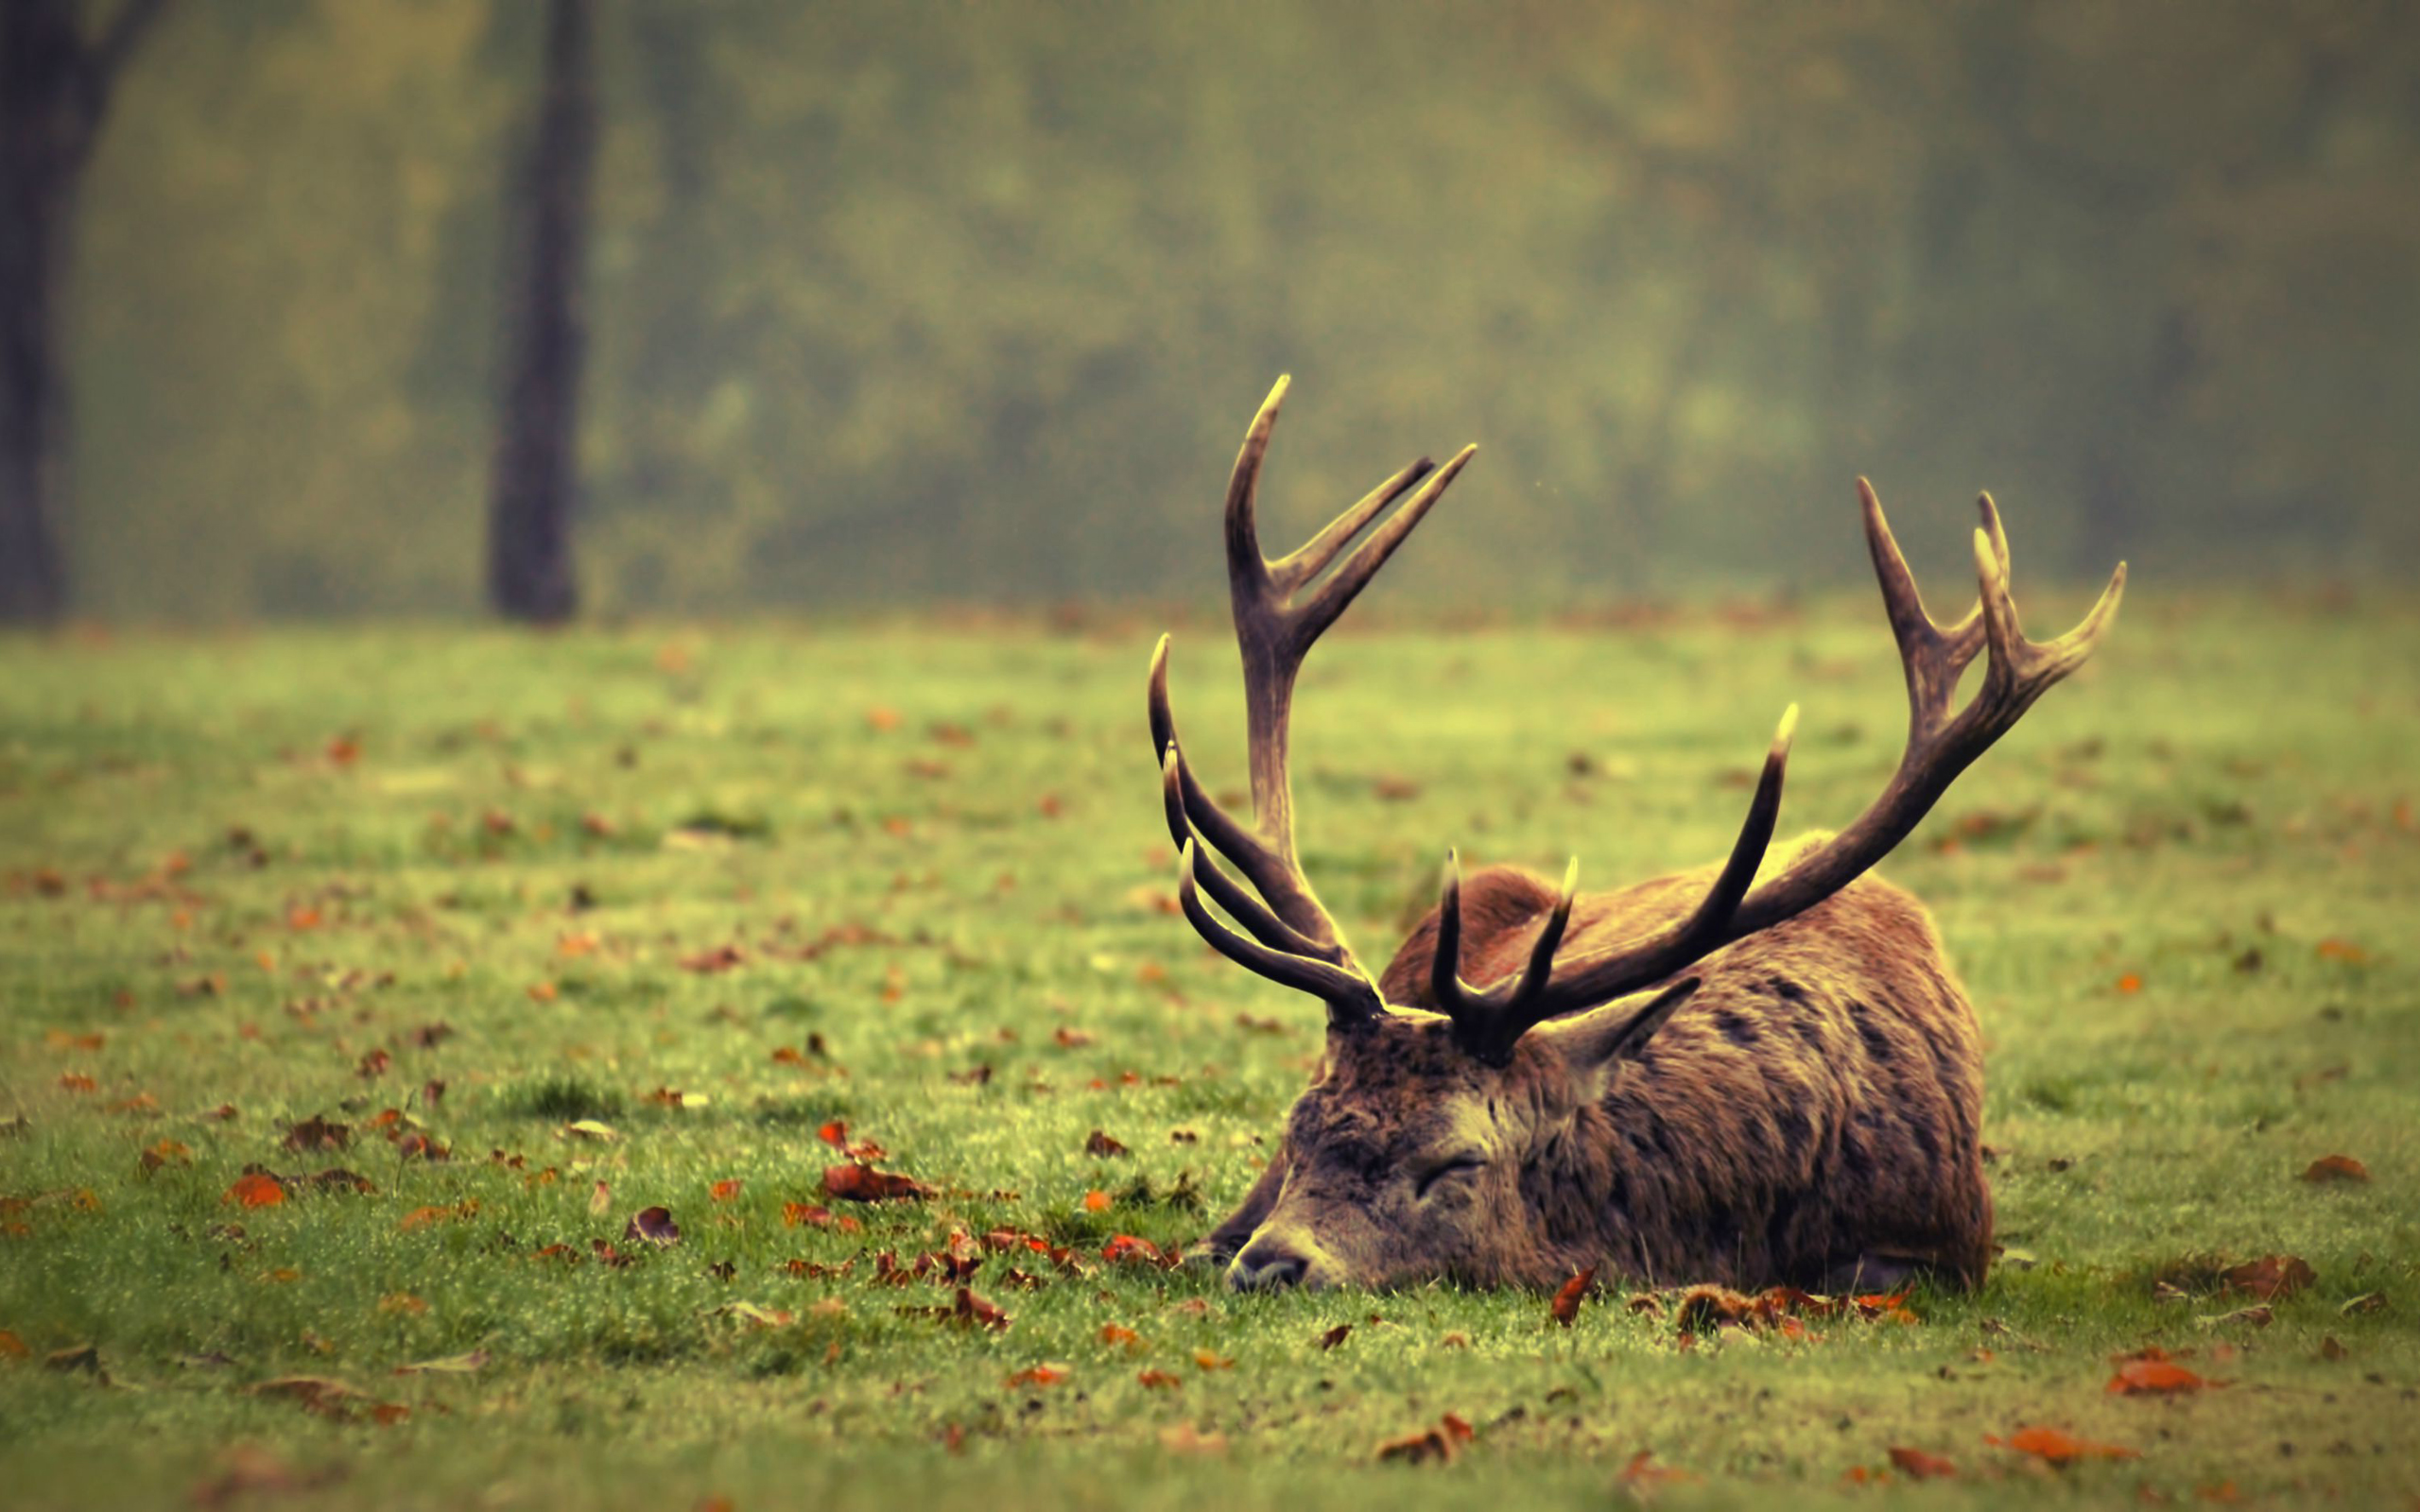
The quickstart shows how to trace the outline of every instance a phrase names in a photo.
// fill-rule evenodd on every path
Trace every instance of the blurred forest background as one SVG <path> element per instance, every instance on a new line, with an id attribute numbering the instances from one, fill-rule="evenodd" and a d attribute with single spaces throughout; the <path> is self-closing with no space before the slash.
<path id="1" fill-rule="evenodd" d="M 2395 0 L 1956 0 L 994 3 L 593 0 L 595 171 L 586 222 L 578 561 L 582 610 L 601 614 L 1206 596 L 1218 588 L 1218 499 L 1242 427 L 1279 371 L 1297 380 L 1270 471 L 1271 540 L 1289 541 L 1411 456 L 1482 442 L 1480 459 L 1392 574 L 1403 603 L 1514 609 L 1862 577 L 1849 480 L 1871 473 L 1922 571 L 1962 576 L 1970 494 L 1989 486 L 2010 511 L 2023 575 L 2099 579 L 2120 555 L 2159 576 L 2390 578 L 2420 563 L 2420 8 Z M 541 94 L 548 7 L 536 0 L 172 0 L 116 77 L 75 204 L 59 352 L 75 419 L 58 522 L 77 615 L 179 619 L 472 611 L 481 601 L 519 179 Z M 94 37 L 128 0 L 70 5 Z"/>

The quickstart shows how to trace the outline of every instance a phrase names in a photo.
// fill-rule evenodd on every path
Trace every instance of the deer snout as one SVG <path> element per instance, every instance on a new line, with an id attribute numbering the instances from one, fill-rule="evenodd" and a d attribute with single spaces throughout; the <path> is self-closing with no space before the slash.
<path id="1" fill-rule="evenodd" d="M 1298 1286 L 1316 1288 L 1333 1284 L 1332 1268 L 1315 1246 L 1300 1242 L 1294 1237 L 1264 1230 L 1243 1247 L 1226 1271 L 1229 1286 L 1236 1291 L 1271 1290 Z"/>

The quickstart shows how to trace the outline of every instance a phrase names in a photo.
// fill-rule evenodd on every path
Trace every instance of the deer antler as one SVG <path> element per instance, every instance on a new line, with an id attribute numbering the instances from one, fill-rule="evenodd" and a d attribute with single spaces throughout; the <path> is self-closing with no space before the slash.
<path id="1" fill-rule="evenodd" d="M 1459 980 L 1459 875 L 1449 869 L 1443 891 L 1431 989 L 1465 1048 L 1489 1063 L 1504 1064 L 1521 1035 L 1545 1019 L 1603 1003 L 1668 976 L 1723 946 L 1801 914 L 1849 885 L 1904 839 L 1960 774 L 2013 726 L 2043 693 L 2083 662 L 2113 623 L 2128 572 L 2121 561 L 2096 605 L 2074 629 L 2047 644 L 2025 641 L 2009 587 L 2010 557 L 1997 511 L 1987 492 L 1978 501 L 1982 524 L 1974 536 L 1981 602 L 1957 624 L 1945 627 L 1931 620 L 1868 481 L 1858 483 L 1868 543 L 1905 671 L 1910 709 L 1910 732 L 1900 764 L 1885 789 L 1857 820 L 1752 893 L 1748 889 L 1772 832 L 1796 706 L 1785 715 L 1733 854 L 1698 907 L 1686 919 L 1649 936 L 1572 959 L 1552 960 L 1570 904 L 1572 879 L 1518 979 L 1479 989 Z M 1988 648 L 1983 686 L 1962 711 L 1953 705 L 1962 670 Z"/>
<path id="2" fill-rule="evenodd" d="M 1163 770 L 1164 804 L 1171 835 L 1181 848 L 1179 898 L 1188 918 L 1210 944 L 1251 971 L 1327 1000 L 1331 1023 L 1353 1023 L 1384 1012 L 1382 999 L 1303 872 L 1296 852 L 1288 766 L 1291 693 L 1302 662 L 1314 643 L 1361 592 L 1477 452 L 1467 446 L 1441 469 L 1425 457 L 1396 472 L 1293 553 L 1271 562 L 1260 553 L 1255 518 L 1257 478 L 1289 380 L 1281 376 L 1257 413 L 1241 446 L 1226 494 L 1225 533 L 1233 616 L 1244 669 L 1254 824 L 1243 825 L 1210 798 L 1186 763 L 1176 734 L 1167 684 L 1167 635 L 1153 652 L 1149 683 L 1150 723 Z M 1375 517 L 1409 491 L 1412 496 L 1322 581 L 1312 582 Z M 1248 937 L 1219 920 L 1200 899 L 1203 891 L 1250 933 Z M 1218 864 L 1214 850 L 1244 875 L 1252 891 Z"/>

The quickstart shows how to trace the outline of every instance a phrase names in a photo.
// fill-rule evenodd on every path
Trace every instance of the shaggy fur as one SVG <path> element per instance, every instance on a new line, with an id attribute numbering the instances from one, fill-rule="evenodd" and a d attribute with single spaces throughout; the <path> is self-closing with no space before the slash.
<path id="1" fill-rule="evenodd" d="M 1331 1032 L 1319 1074 L 1292 1109 L 1281 1151 L 1238 1211 L 1209 1238 L 1236 1284 L 1394 1284 L 1444 1276 L 1476 1284 L 1549 1287 L 1594 1264 L 1645 1282 L 1832 1288 L 1925 1267 L 1965 1286 L 1980 1283 L 1989 1261 L 1993 1211 L 1980 1163 L 1981 1068 L 1975 1015 L 1948 969 L 1929 917 L 1909 894 L 1870 874 L 1796 918 L 1724 948 L 1688 970 L 1702 984 L 1659 1030 L 1623 1040 L 1634 1000 L 1542 1025 L 1520 1042 L 1510 1067 L 1491 1070 L 1455 1047 L 1443 1019 L 1413 1011 Z M 1464 977 L 1483 983 L 1518 971 L 1556 895 L 1547 881 L 1513 868 L 1477 872 L 1463 886 Z M 1703 871 L 1581 899 L 1563 950 L 1576 954 L 1657 928 L 1682 916 L 1704 891 Z M 1426 1009 L 1437 923 L 1433 910 L 1413 931 L 1381 976 L 1382 993 L 1397 1010 Z"/>

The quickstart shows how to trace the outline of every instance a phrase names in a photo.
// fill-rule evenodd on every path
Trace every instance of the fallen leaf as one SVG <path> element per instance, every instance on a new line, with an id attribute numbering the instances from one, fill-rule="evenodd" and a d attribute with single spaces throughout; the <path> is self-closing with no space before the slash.
<path id="1" fill-rule="evenodd" d="M 2381 1311 L 2387 1307 L 2388 1301 L 2384 1292 L 2372 1291 L 2351 1297 L 2339 1307 L 2340 1315 L 2347 1316 Z"/>
<path id="2" fill-rule="evenodd" d="M 2139 992 L 2143 986 L 2143 979 L 2138 973 L 2127 972 L 2118 977 L 2115 984 L 2116 990 L 2122 994 L 2132 994 Z"/>
<path id="3" fill-rule="evenodd" d="M 2315 1283 L 2317 1278 L 2311 1267 L 2300 1257 L 2273 1255 L 2225 1270 L 2221 1278 L 2227 1287 L 2265 1300 L 2282 1300 Z"/>
<path id="4" fill-rule="evenodd" d="M 1137 1382 L 1146 1388 L 1172 1390 L 1181 1389 L 1184 1383 L 1182 1378 L 1167 1371 L 1154 1368 L 1147 1368 L 1138 1372 Z"/>
<path id="5" fill-rule="evenodd" d="M 1070 1373 L 1065 1366 L 1045 1364 L 1023 1368 L 1010 1375 L 1006 1383 L 1010 1387 L 1026 1386 L 1052 1386 L 1063 1383 L 1068 1379 Z"/>
<path id="6" fill-rule="evenodd" d="M 745 956 L 736 946 L 727 944 L 681 957 L 676 962 L 683 970 L 700 974 L 714 974 L 729 971 L 744 964 Z"/>
<path id="7" fill-rule="evenodd" d="M 1236 1363 L 1234 1357 L 1221 1357 L 1210 1349 L 1198 1349 L 1193 1351 L 1192 1357 L 1200 1371 L 1208 1372 L 1232 1369 Z"/>
<path id="8" fill-rule="evenodd" d="M 826 1195 L 838 1199 L 862 1202 L 925 1198 L 933 1194 L 932 1189 L 905 1175 L 878 1172 L 865 1165 L 845 1164 L 827 1168 L 822 1172 L 821 1188 Z"/>
<path id="9" fill-rule="evenodd" d="M 710 1198 L 717 1203 L 727 1203 L 734 1200 L 739 1195 L 742 1183 L 736 1179 L 726 1178 L 715 1181 L 710 1188 Z"/>
<path id="10" fill-rule="evenodd" d="M 249 1209 L 278 1205 L 286 1201 L 286 1192 L 277 1177 L 267 1173 L 255 1172 L 241 1177 L 228 1190 L 222 1198 L 222 1203 L 233 1202 Z"/>
<path id="11" fill-rule="evenodd" d="M 1327 1331 L 1320 1337 L 1319 1347 L 1323 1352 L 1332 1350 L 1343 1343 L 1353 1331 L 1353 1327 L 1350 1323 L 1338 1325 Z"/>
<path id="12" fill-rule="evenodd" d="M 662 1247 L 680 1243 L 681 1232 L 667 1207 L 652 1206 L 642 1210 L 629 1220 L 623 1237 L 627 1240 L 646 1240 Z"/>
<path id="13" fill-rule="evenodd" d="M 1553 1297 L 1550 1307 L 1551 1315 L 1558 1324 L 1565 1328 L 1571 1327 L 1582 1302 L 1594 1284 L 1598 1267 L 1590 1266 L 1566 1281 Z"/>
<path id="14" fill-rule="evenodd" d="M 2164 1359 L 2139 1359 L 2123 1362 L 2106 1388 L 2109 1393 L 2128 1395 L 2169 1395 L 2204 1389 L 2209 1383 L 2197 1373 Z"/>
<path id="15" fill-rule="evenodd" d="M 164 1138 L 141 1152 L 140 1166 L 147 1174 L 170 1165 L 185 1166 L 192 1164 L 192 1153 L 190 1147 L 179 1141 Z"/>
<path id="16" fill-rule="evenodd" d="M 596 1141 L 602 1143 L 610 1143 L 619 1139 L 619 1132 L 604 1123 L 590 1118 L 572 1122 L 564 1125 L 562 1132 L 573 1137 Z"/>
<path id="17" fill-rule="evenodd" d="M 349 1146 L 351 1130 L 349 1125 L 331 1122 L 316 1114 L 309 1118 L 290 1125 L 281 1143 L 284 1148 L 297 1153 L 328 1150 L 340 1150 Z"/>
<path id="18" fill-rule="evenodd" d="M 1954 1463 L 1918 1449 L 1904 1447 L 1890 1447 L 1887 1453 L 1893 1464 L 1912 1479 L 1921 1480 L 1954 1477 L 1958 1471 Z"/>
<path id="19" fill-rule="evenodd" d="M 350 1415 L 348 1402 L 361 1394 L 356 1389 L 340 1381 L 330 1378 L 308 1376 L 286 1376 L 261 1382 L 249 1389 L 255 1396 L 282 1398 L 293 1400 L 309 1412 L 340 1417 Z"/>
<path id="20" fill-rule="evenodd" d="M 1427 1463 L 1450 1463 L 1457 1452 L 1457 1443 L 1441 1426 L 1419 1430 L 1397 1438 L 1381 1442 L 1376 1448 L 1375 1456 L 1381 1462 L 1398 1462 L 1413 1465 Z"/>
<path id="21" fill-rule="evenodd" d="M 2304 1171 L 2301 1178 L 2307 1182 L 2319 1183 L 2336 1182 L 2365 1183 L 2371 1179 L 2370 1173 L 2361 1161 L 2342 1154 L 2333 1154 L 2315 1160 Z"/>
<path id="22" fill-rule="evenodd" d="M 1616 1484 L 1634 1490 L 1653 1488 L 1661 1486 L 1694 1482 L 1698 1477 L 1685 1471 L 1654 1464 L 1651 1451 L 1642 1450 L 1633 1456 L 1616 1477 Z"/>
<path id="23" fill-rule="evenodd" d="M 394 1374 L 475 1374 L 488 1363 L 490 1355 L 483 1348 L 458 1354 L 401 1365 L 395 1367 Z"/>
<path id="24" fill-rule="evenodd" d="M 1091 1190 L 1086 1193 L 1082 1200 L 1083 1207 L 1089 1211 L 1106 1211 L 1113 1204 L 1113 1200 L 1107 1193 L 1098 1190 Z"/>
<path id="25" fill-rule="evenodd" d="M 2369 958 L 2367 950 L 2344 938 L 2331 936 L 2321 940 L 2316 947 L 2316 954 L 2322 958 L 2355 964 L 2366 962 Z"/>
<path id="26" fill-rule="evenodd" d="M 1120 1234 L 1113 1237 L 1101 1251 L 1103 1260 L 1114 1263 L 1132 1261 L 1160 1265 L 1170 1264 L 1169 1257 L 1150 1241 L 1133 1235 Z"/>
<path id="27" fill-rule="evenodd" d="M 2132 1449 L 2076 1437 L 2057 1429 L 2035 1426 L 2021 1428 L 2006 1439 L 1988 1435 L 1983 1438 L 1986 1443 L 2032 1455 L 2052 1464 L 2062 1465 L 2083 1458 L 2124 1459 L 2137 1457 L 2139 1452 Z"/>
<path id="28" fill-rule="evenodd" d="M 1085 1153 L 1098 1158 L 1112 1158 L 1131 1155 L 1129 1147 L 1097 1127 L 1089 1133 L 1084 1147 Z"/>

